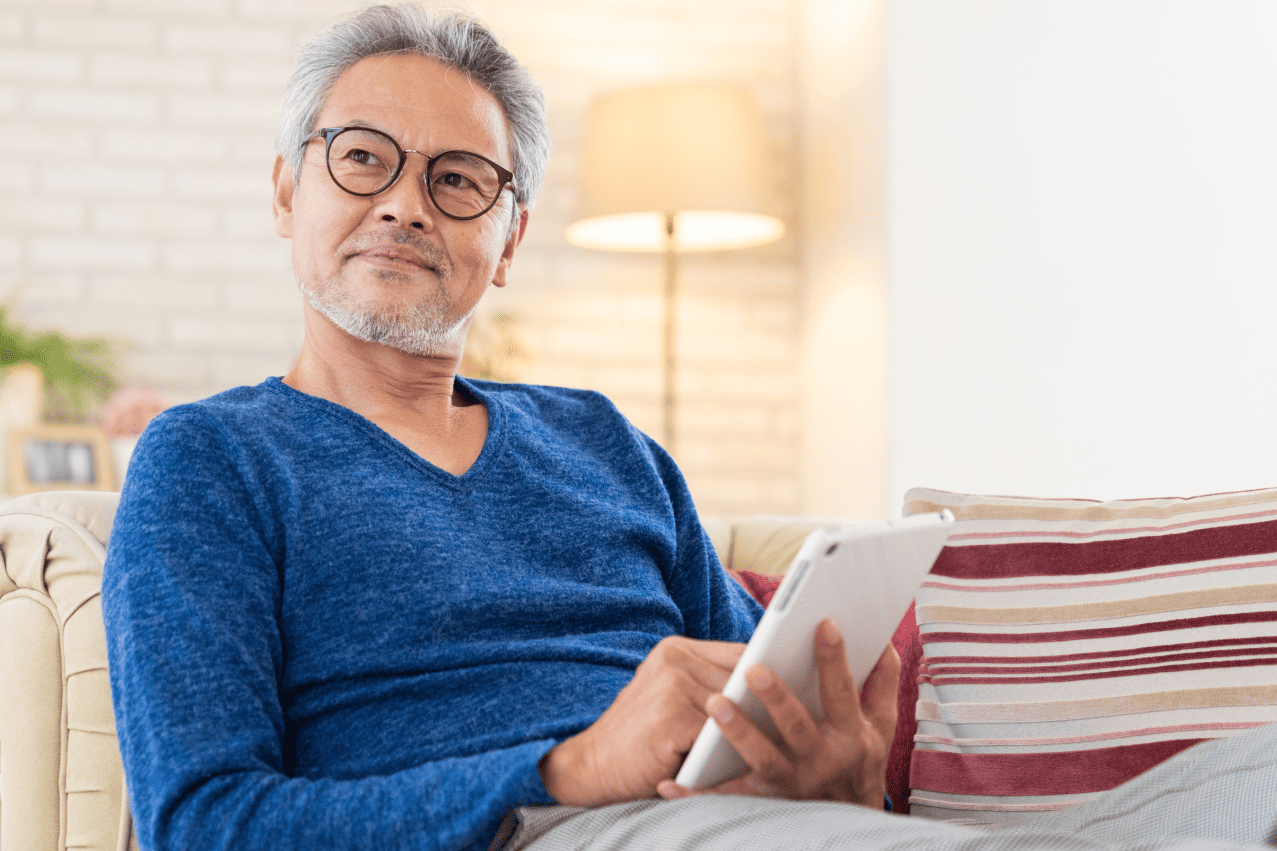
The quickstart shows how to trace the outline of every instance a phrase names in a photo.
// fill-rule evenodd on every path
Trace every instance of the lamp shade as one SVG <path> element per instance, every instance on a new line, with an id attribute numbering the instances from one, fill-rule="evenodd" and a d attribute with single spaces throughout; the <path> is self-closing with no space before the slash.
<path id="1" fill-rule="evenodd" d="M 769 242 L 783 235 L 783 223 L 768 213 L 764 201 L 764 135 L 761 115 L 748 91 L 737 85 L 708 82 L 673 82 L 624 90 L 601 96 L 590 108 L 584 140 L 578 215 L 565 234 L 568 241 L 577 246 L 616 251 L 659 252 L 665 248 L 667 215 L 674 215 L 674 251 L 692 251 L 744 247 Z"/>

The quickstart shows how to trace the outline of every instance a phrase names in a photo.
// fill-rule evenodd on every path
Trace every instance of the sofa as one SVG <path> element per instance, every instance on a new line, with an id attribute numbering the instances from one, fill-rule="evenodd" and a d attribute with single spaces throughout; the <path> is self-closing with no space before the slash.
<path id="1" fill-rule="evenodd" d="M 1099 502 L 975 496 L 916 488 L 906 496 L 905 514 L 948 508 L 958 520 L 951 538 L 892 640 L 903 660 L 898 704 L 902 710 L 888 770 L 888 790 L 901 811 L 991 825 L 1009 823 L 1088 799 L 1194 743 L 1277 720 L 1277 490 L 1174 499 Z M 101 570 L 118 494 L 54 491 L 19 497 L 0 509 L 0 847 L 28 851 L 135 848 L 112 715 L 99 594 Z M 703 520 L 723 563 L 751 593 L 766 602 L 807 533 L 842 521 L 808 517 L 754 517 L 734 523 Z"/>

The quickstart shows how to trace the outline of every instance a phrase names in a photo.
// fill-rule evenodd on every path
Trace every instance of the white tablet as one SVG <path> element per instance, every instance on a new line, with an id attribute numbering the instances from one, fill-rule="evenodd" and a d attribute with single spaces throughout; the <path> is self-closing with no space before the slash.
<path id="1" fill-rule="evenodd" d="M 747 688 L 743 672 L 756 663 L 763 662 L 784 681 L 817 721 L 823 720 L 814 652 L 815 629 L 823 619 L 833 618 L 844 638 L 847 658 L 858 689 L 862 687 L 948 537 L 953 518 L 949 511 L 917 515 L 900 520 L 815 531 L 803 543 L 722 692 L 774 741 L 781 740 L 762 702 Z M 709 788 L 745 774 L 749 768 L 722 733 L 716 722 L 707 720 L 675 779 L 678 784 L 695 789 Z"/>

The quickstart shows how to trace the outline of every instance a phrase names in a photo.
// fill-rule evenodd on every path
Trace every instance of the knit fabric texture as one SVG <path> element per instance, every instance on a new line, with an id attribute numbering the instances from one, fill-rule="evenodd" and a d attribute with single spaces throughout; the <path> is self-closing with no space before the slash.
<path id="1" fill-rule="evenodd" d="M 148 849 L 470 849 L 486 847 L 505 813 L 517 805 L 550 803 L 536 764 L 553 745 L 587 727 L 606 709 L 657 641 L 668 636 L 747 641 L 762 611 L 722 570 L 674 462 L 598 393 L 457 379 L 460 391 L 487 407 L 489 428 L 480 456 L 461 477 L 432 466 L 361 415 L 272 379 L 167 411 L 151 424 L 134 453 L 109 545 L 102 596 L 118 734 L 140 843 Z"/>

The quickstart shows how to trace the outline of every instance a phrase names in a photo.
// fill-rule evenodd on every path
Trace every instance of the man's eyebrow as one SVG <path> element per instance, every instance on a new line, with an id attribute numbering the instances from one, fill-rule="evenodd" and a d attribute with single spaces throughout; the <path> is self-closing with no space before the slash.
<path id="1" fill-rule="evenodd" d="M 359 119 L 353 119 L 340 125 L 346 127 L 358 127 L 368 129 L 377 130 L 384 133 L 386 131 L 370 122 Z"/>

